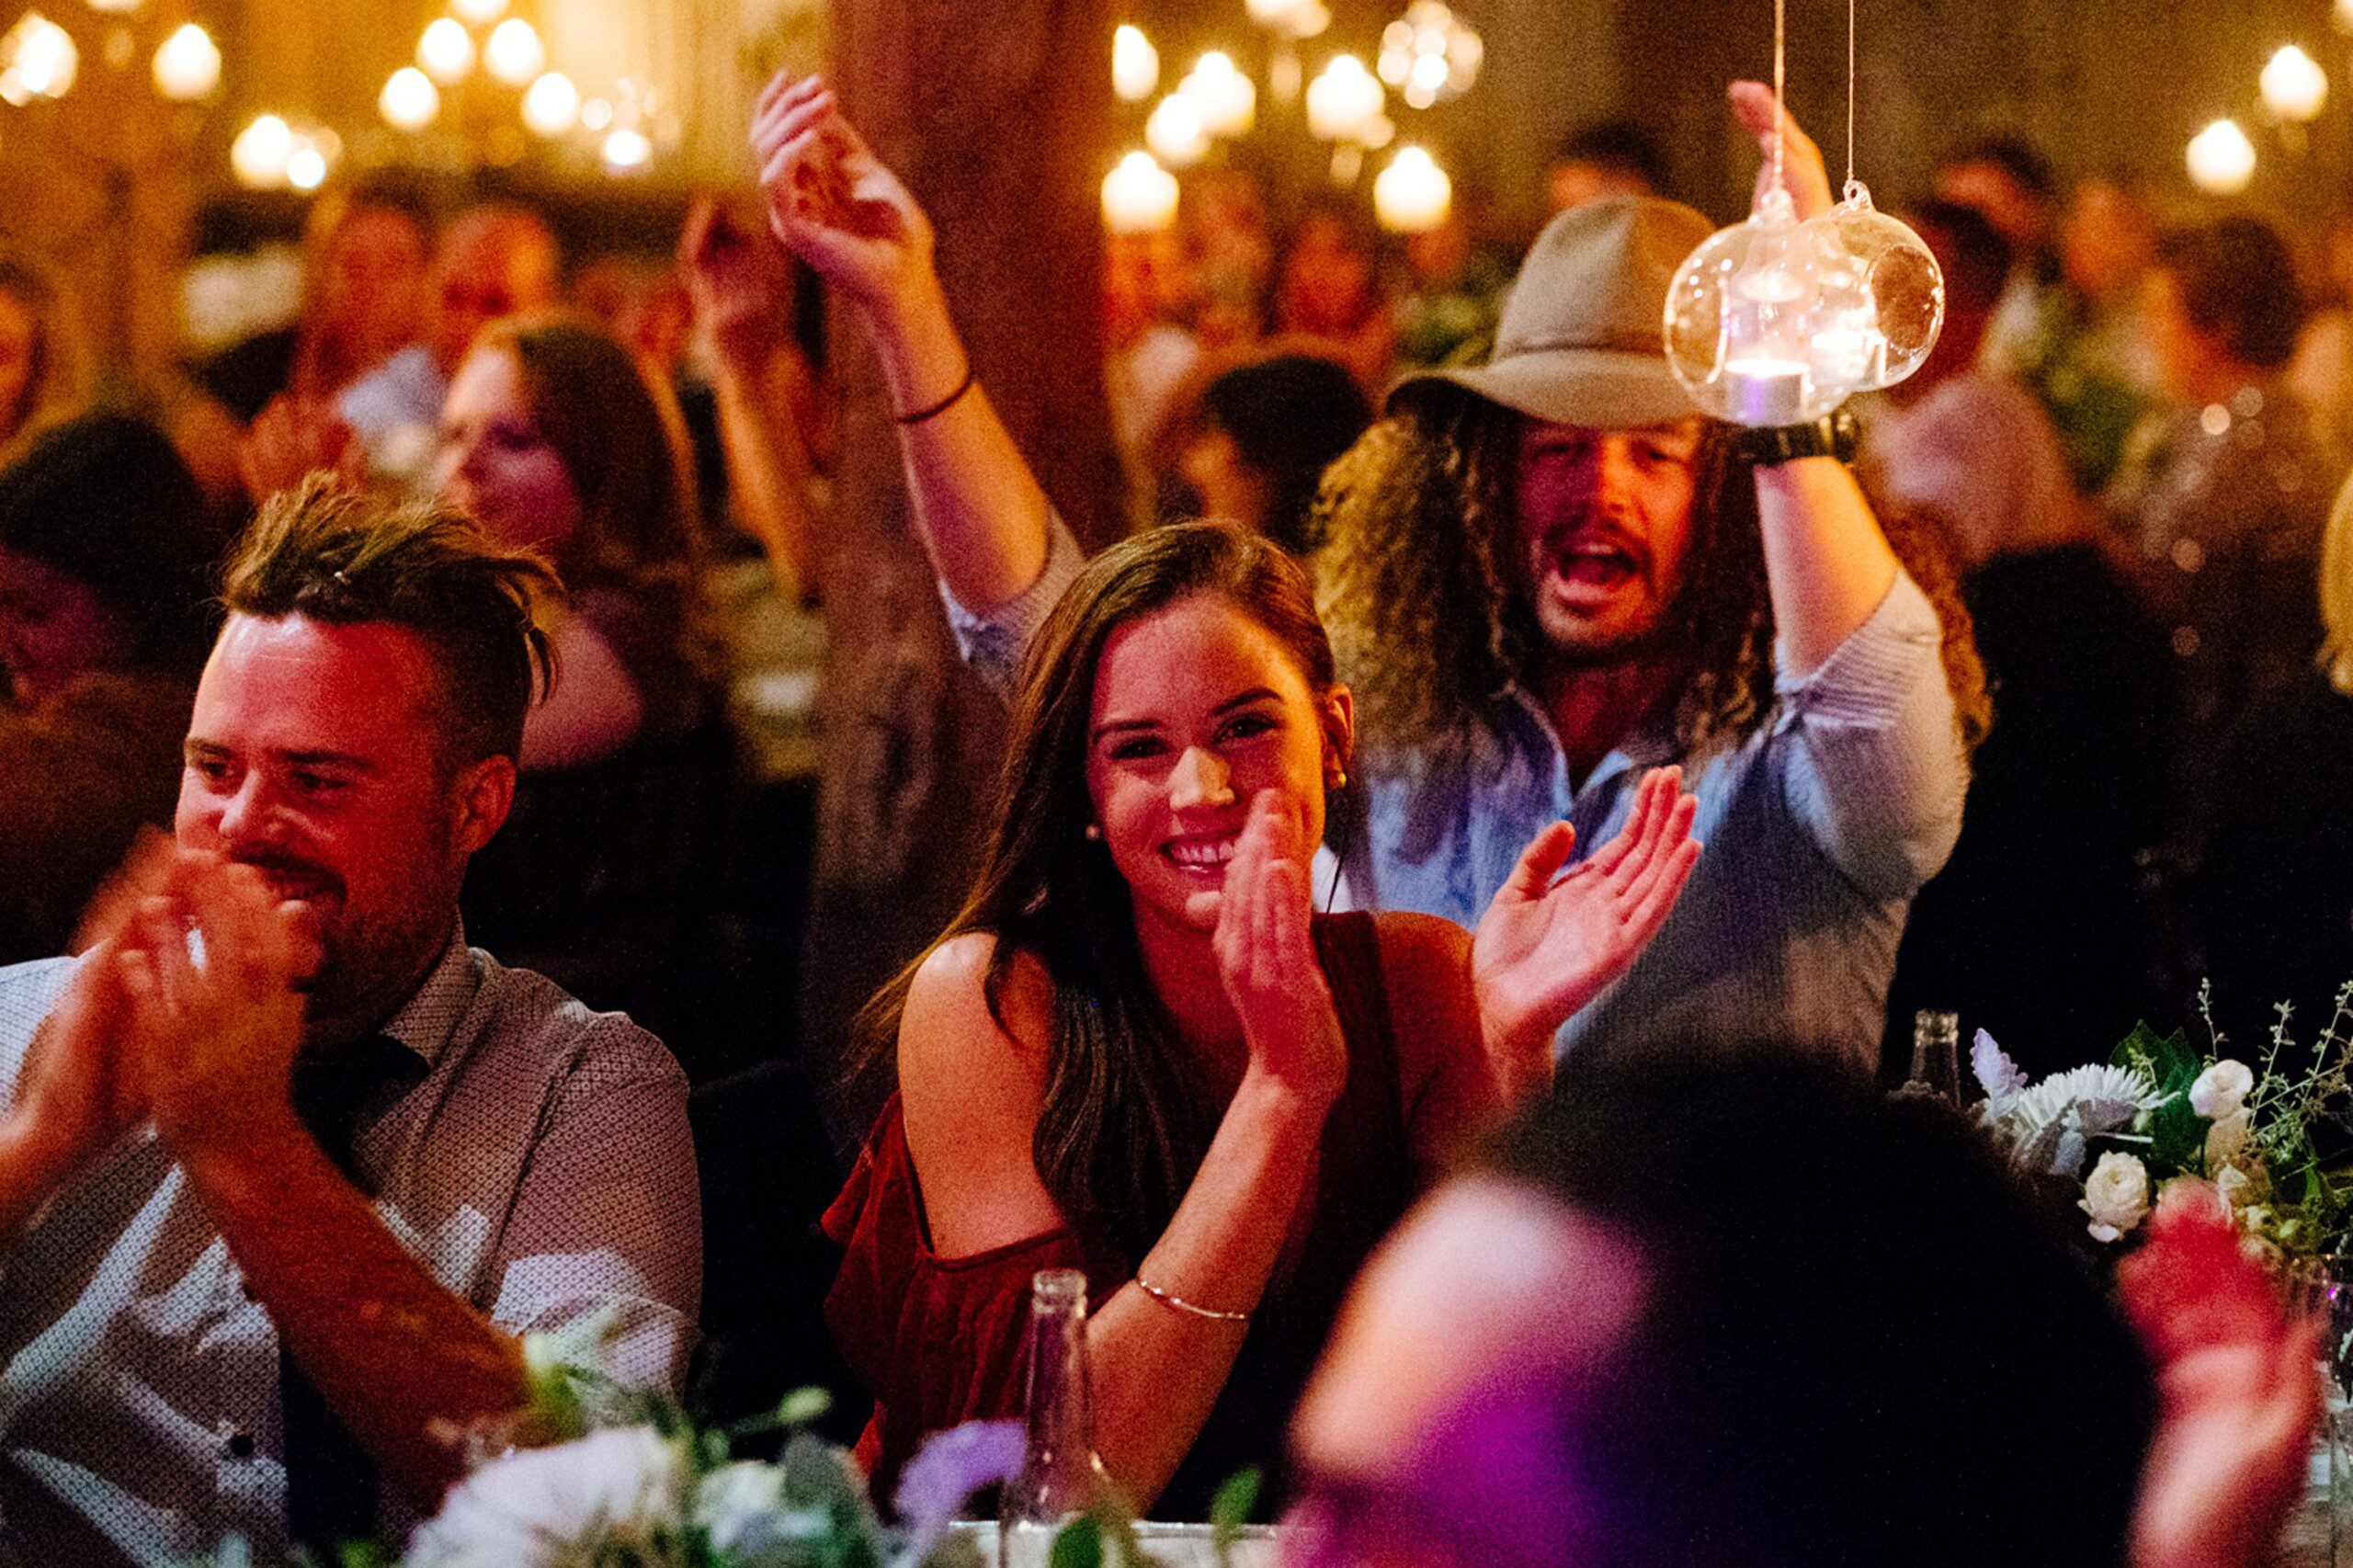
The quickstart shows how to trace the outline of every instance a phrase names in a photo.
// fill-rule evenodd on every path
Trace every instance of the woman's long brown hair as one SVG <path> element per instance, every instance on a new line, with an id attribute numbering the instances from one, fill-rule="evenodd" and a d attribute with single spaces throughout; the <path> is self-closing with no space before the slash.
<path id="1" fill-rule="evenodd" d="M 1045 1097 L 1033 1139 L 1033 1160 L 1046 1188 L 1069 1221 L 1101 1227 L 1132 1257 L 1141 1258 L 1165 1226 L 1208 1146 L 1221 1108 L 1206 1101 L 1188 1053 L 1142 969 L 1128 886 L 1103 844 L 1085 833 L 1095 813 L 1086 778 L 1095 682 L 1106 643 L 1117 629 L 1199 595 L 1224 597 L 1280 642 L 1318 694 L 1334 684 L 1333 657 L 1304 573 L 1269 540 L 1224 524 L 1193 523 L 1157 528 L 1123 541 L 1092 562 L 1060 599 L 1024 662 L 982 869 L 963 907 L 933 948 L 972 931 L 995 937 L 985 997 L 1002 1028 L 1002 987 L 1017 954 L 1029 953 L 1043 965 L 1053 991 Z M 873 998 L 859 1018 L 867 1070 L 887 1071 L 909 990 L 928 949 Z"/>

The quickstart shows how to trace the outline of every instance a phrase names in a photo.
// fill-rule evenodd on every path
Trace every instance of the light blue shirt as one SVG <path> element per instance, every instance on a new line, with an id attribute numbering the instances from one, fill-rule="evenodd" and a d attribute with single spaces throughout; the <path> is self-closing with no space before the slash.
<path id="1" fill-rule="evenodd" d="M 1337 847 L 1337 906 L 1423 911 L 1473 926 L 1534 835 L 1557 819 L 1574 824 L 1580 857 L 1624 825 L 1643 770 L 1679 762 L 1698 805 L 1695 832 L 1705 848 L 1676 910 L 1635 965 L 1564 1026 L 1563 1052 L 1774 1040 L 1835 1052 L 1868 1066 L 1877 1061 L 1894 955 L 1913 895 L 1943 864 L 1959 829 L 1968 775 L 1932 606 L 1908 576 L 1901 575 L 1874 611 L 1809 676 L 1777 679 L 1778 699 L 1754 732 L 1703 756 L 1681 756 L 1665 732 L 1636 732 L 1575 788 L 1551 719 L 1529 693 L 1510 690 L 1443 744 L 1404 753 L 1367 735 L 1353 769 L 1365 799 L 1362 828 Z M 1024 648 L 1083 562 L 1075 541 L 1058 524 L 1045 573 L 1028 592 L 981 617 L 942 594 L 960 648 L 984 682 L 1009 690 Z"/>

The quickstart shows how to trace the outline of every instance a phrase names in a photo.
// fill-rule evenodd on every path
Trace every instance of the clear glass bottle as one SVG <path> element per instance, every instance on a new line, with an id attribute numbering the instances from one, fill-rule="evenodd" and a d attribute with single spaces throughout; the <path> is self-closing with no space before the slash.
<path id="1" fill-rule="evenodd" d="M 1043 1568 L 1056 1535 L 1063 1526 L 1098 1503 L 1109 1483 L 1095 1449 L 1086 1335 L 1086 1283 L 1081 1271 L 1040 1270 L 1033 1277 L 1032 1312 L 1028 1339 L 1027 1450 L 1022 1471 L 1002 1490 L 997 1558 L 1001 1568 Z"/>
<path id="2" fill-rule="evenodd" d="M 1932 1095 L 1957 1106 L 1961 1102 L 1959 1055 L 1959 1018 L 1956 1013 L 1922 1010 L 1915 1012 L 1913 1060 L 1905 1089 Z"/>

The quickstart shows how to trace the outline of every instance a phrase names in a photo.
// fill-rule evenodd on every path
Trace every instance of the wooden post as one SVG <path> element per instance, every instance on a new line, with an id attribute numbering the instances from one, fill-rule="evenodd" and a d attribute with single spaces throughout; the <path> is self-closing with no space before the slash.
<path id="1" fill-rule="evenodd" d="M 836 77 L 847 113 L 933 218 L 945 290 L 978 375 L 1048 491 L 1085 543 L 1098 544 L 1116 516 L 1117 471 L 1103 394 L 1097 311 L 1099 253 L 1098 181 L 1108 162 L 1110 14 L 1103 0 L 835 0 Z M 964 672 L 948 633 L 928 563 L 911 532 L 898 449 L 874 364 L 855 323 L 835 315 L 831 338 L 846 403 L 840 473 L 817 567 L 830 642 L 818 706 L 824 754 L 802 1012 L 807 1059 L 815 1073 L 836 1075 L 856 1009 L 945 926 L 970 883 L 982 819 L 1000 765 L 1002 708 Z M 835 1108 L 835 1133 L 857 1138 L 876 1107 L 856 1096 Z"/>

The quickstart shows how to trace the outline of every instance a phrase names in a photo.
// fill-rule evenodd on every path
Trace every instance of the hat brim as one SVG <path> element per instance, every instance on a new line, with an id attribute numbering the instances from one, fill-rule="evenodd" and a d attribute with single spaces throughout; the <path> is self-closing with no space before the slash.
<path id="1" fill-rule="evenodd" d="M 1601 349 L 1563 348 L 1520 352 L 1483 366 L 1436 369 L 1409 375 L 1392 386 L 1384 405 L 1392 414 L 1411 389 L 1446 381 L 1518 413 L 1547 423 L 1601 428 L 1639 428 L 1678 422 L 1700 412 L 1659 356 Z"/>

